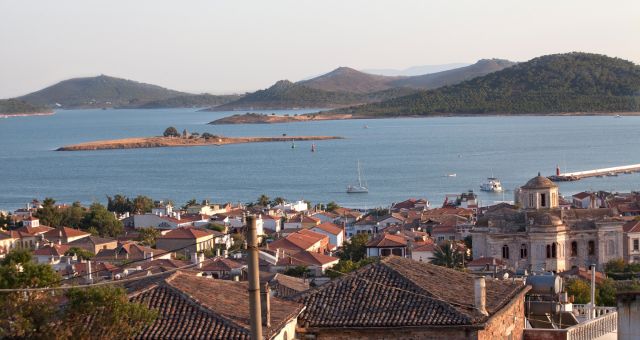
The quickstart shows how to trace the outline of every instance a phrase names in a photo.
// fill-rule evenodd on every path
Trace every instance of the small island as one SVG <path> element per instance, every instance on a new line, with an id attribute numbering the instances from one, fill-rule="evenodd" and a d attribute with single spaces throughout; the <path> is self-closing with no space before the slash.
<path id="1" fill-rule="evenodd" d="M 64 146 L 55 150 L 58 151 L 79 151 L 98 150 L 121 149 L 153 148 L 162 147 L 174 147 L 195 146 L 237 144 L 244 143 L 277 142 L 306 141 L 342 139 L 344 137 L 332 136 L 286 136 L 286 135 L 274 137 L 227 137 L 218 135 L 214 135 L 207 132 L 201 134 L 197 133 L 188 133 L 185 129 L 181 135 L 174 127 L 168 127 L 162 136 L 125 138 L 123 139 L 96 141 Z"/>

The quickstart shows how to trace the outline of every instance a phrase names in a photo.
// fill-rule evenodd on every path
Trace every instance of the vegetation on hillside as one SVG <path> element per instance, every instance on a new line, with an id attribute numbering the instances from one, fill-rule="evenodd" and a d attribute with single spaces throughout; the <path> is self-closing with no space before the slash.
<path id="1" fill-rule="evenodd" d="M 241 95 L 222 95 L 201 94 L 197 95 L 182 95 L 165 99 L 151 101 L 138 106 L 137 108 L 149 109 L 164 108 L 203 108 L 221 105 L 238 99 L 242 97 Z"/>
<path id="2" fill-rule="evenodd" d="M 544 56 L 480 77 L 455 85 L 388 100 L 383 102 L 338 110 L 333 112 L 365 115 L 392 116 L 446 114 L 536 113 L 613 112 L 636 111 L 640 110 L 640 67 L 628 61 L 596 54 L 578 53 L 570 53 Z"/>
<path id="3" fill-rule="evenodd" d="M 40 113 L 44 113 L 51 112 L 50 109 L 40 105 L 34 105 L 26 102 L 22 100 L 14 99 L 4 99 L 0 101 L 0 114 L 21 114 Z"/>

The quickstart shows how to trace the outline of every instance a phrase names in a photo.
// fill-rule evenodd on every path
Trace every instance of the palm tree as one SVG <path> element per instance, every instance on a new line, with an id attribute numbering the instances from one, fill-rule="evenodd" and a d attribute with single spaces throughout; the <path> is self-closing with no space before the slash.
<path id="1" fill-rule="evenodd" d="M 262 206 L 267 206 L 270 202 L 270 198 L 264 194 L 263 194 L 258 198 L 257 203 Z"/>
<path id="2" fill-rule="evenodd" d="M 455 244 L 449 241 L 446 241 L 435 247 L 435 251 L 433 256 L 430 260 L 430 263 L 440 266 L 451 268 L 463 268 L 464 254 L 459 251 L 455 245 Z"/>

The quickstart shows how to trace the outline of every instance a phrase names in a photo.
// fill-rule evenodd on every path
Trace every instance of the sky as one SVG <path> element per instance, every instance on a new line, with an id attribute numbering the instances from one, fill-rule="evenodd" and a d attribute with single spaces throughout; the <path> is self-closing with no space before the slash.
<path id="1" fill-rule="evenodd" d="M 358 69 L 405 68 L 417 65 L 434 65 L 461 62 L 471 63 L 483 58 L 501 58 L 516 61 L 525 61 L 541 55 L 577 51 L 599 53 L 622 58 L 640 64 L 640 1 L 544 0 L 531 1 L 497 0 L 388 1 L 366 0 L 281 0 L 260 1 L 240 0 L 218 1 L 113 0 L 107 1 L 79 0 L 0 0 L 0 98 L 13 97 L 35 91 L 65 79 L 103 74 L 135 80 L 193 93 L 239 93 L 265 88 L 280 79 L 299 80 L 325 73 L 340 66 L 348 66 Z"/>

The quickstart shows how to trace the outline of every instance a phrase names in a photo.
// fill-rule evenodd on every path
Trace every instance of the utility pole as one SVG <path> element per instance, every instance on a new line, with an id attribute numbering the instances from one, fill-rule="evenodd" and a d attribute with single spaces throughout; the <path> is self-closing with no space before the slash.
<path id="1" fill-rule="evenodd" d="M 249 214 L 246 218 L 246 227 L 247 232 L 246 236 L 247 242 L 248 261 L 249 297 L 250 316 L 251 336 L 253 340 L 262 340 L 262 328 L 261 305 L 260 297 L 259 270 L 257 240 L 256 221 L 255 216 Z"/>

